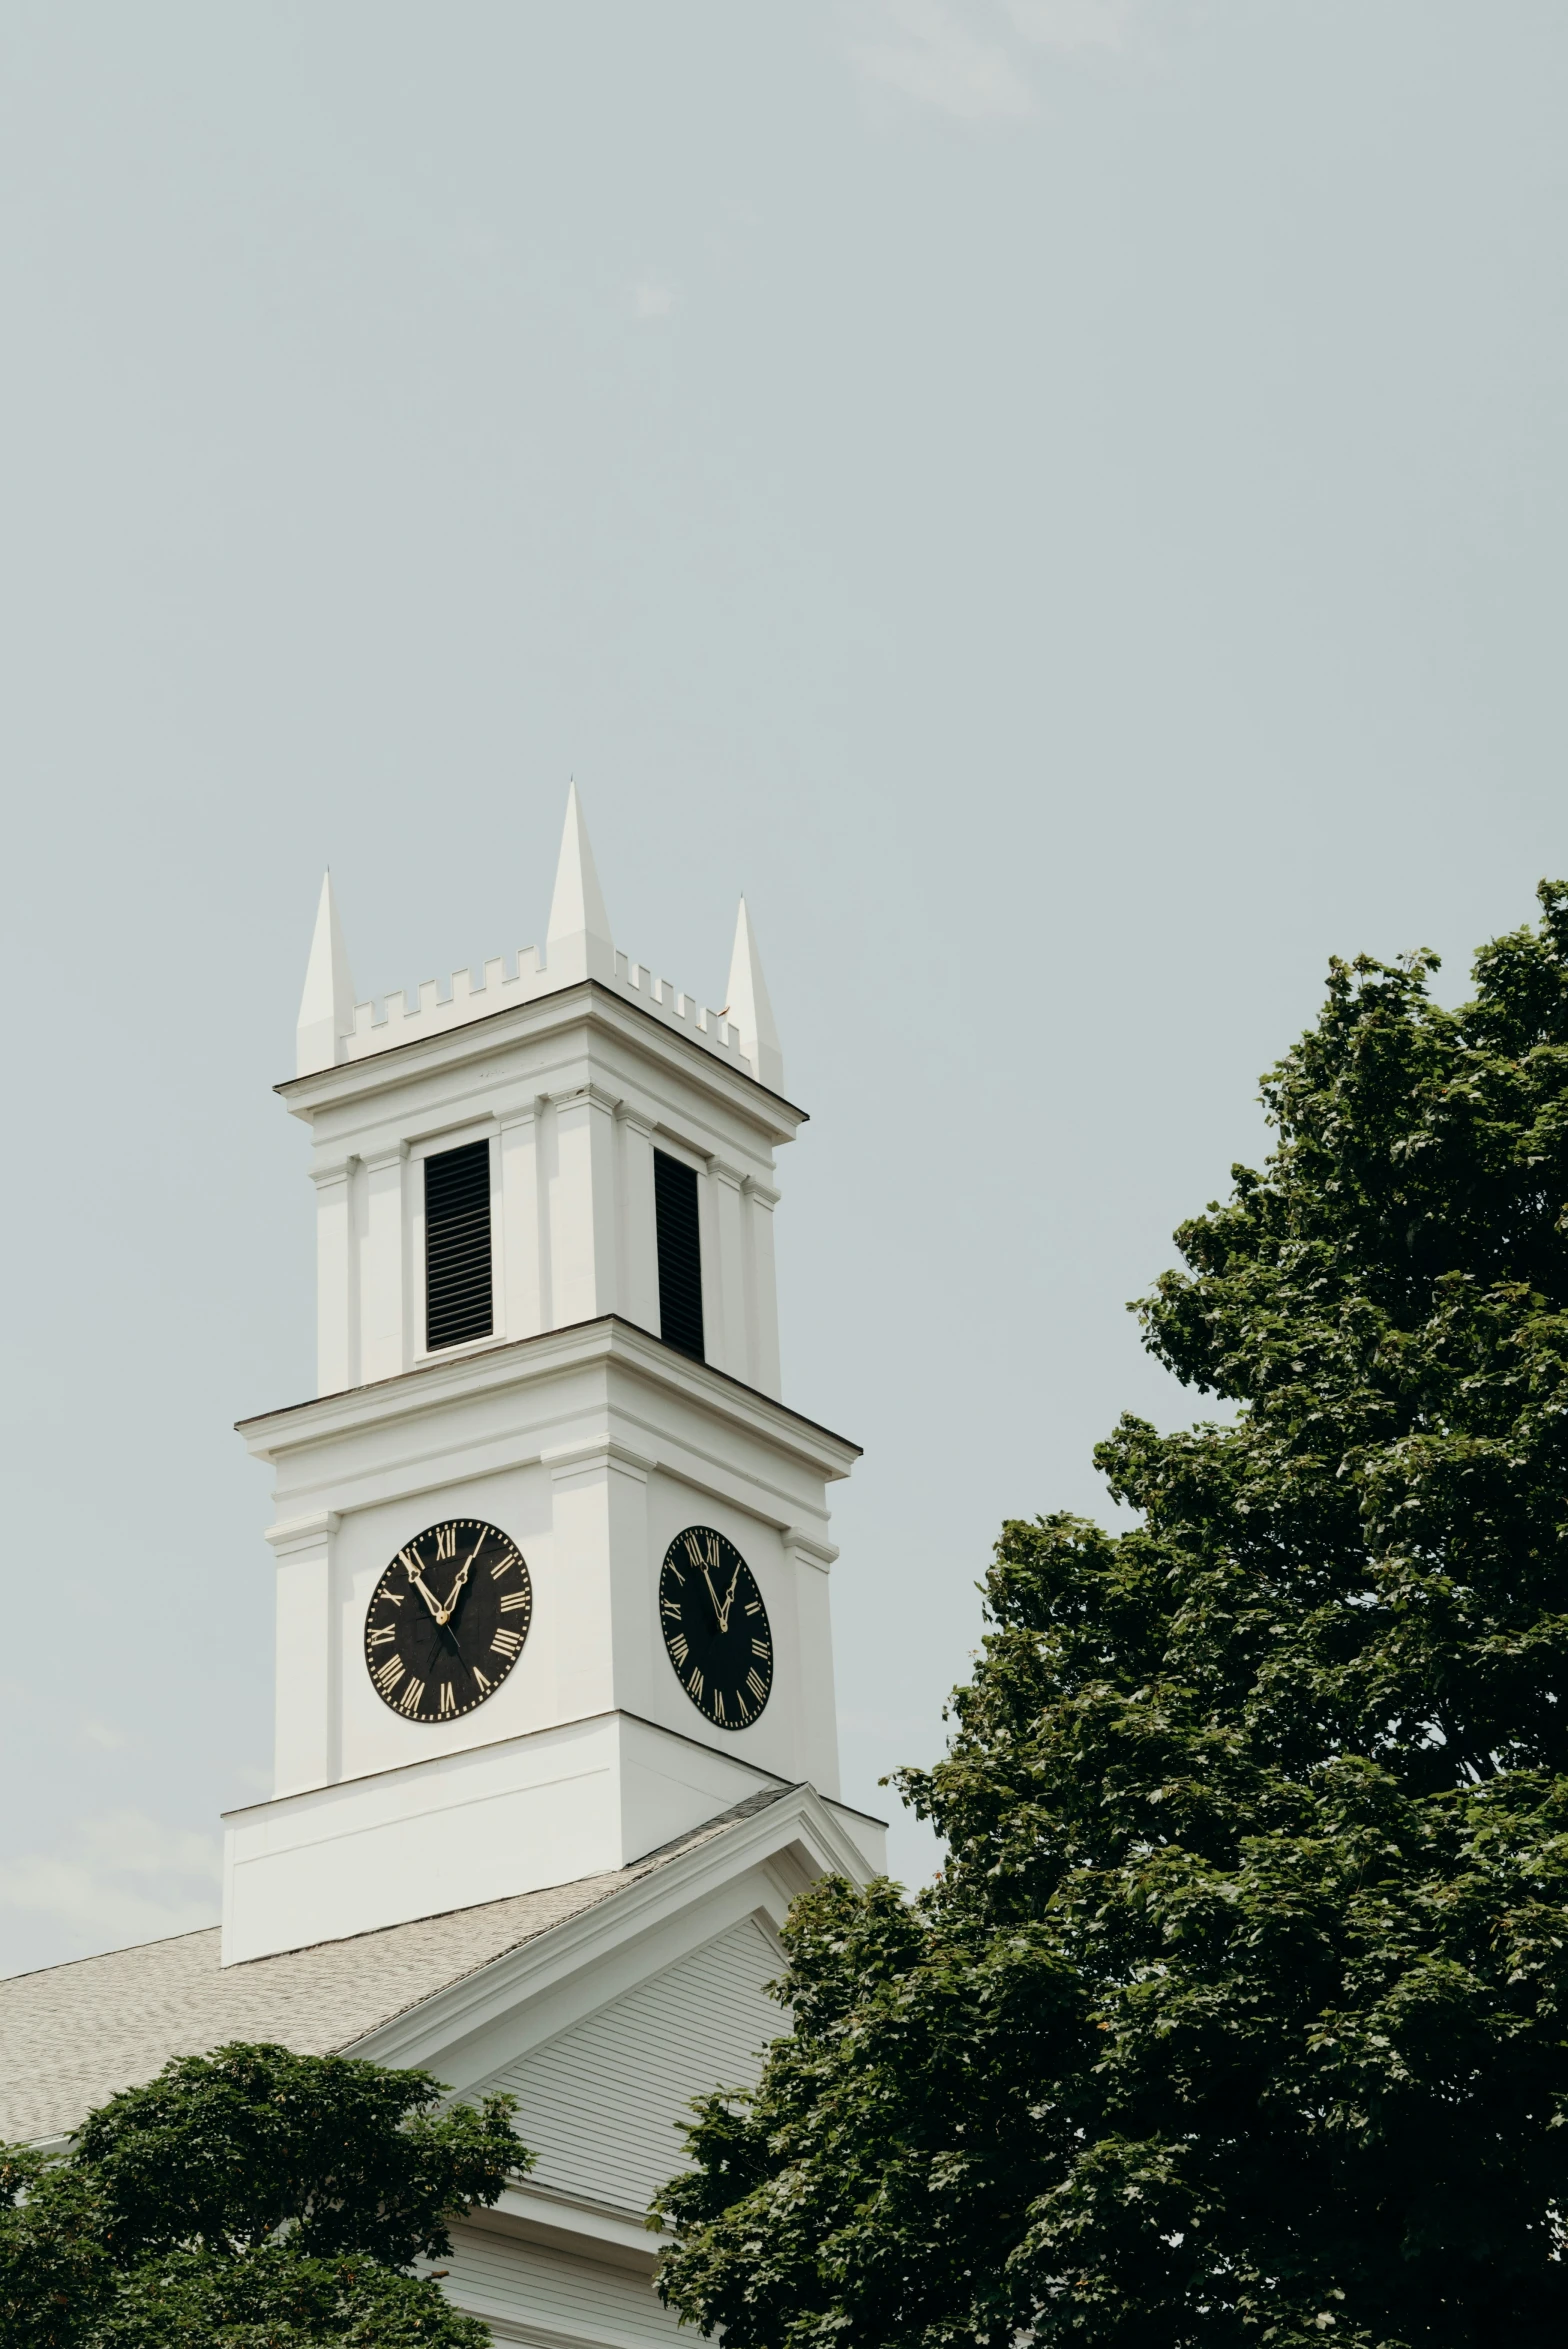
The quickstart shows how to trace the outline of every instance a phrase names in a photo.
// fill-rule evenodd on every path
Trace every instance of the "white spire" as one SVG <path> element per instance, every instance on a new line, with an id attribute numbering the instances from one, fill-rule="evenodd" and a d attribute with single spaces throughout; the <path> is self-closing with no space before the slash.
<path id="1" fill-rule="evenodd" d="M 755 1078 L 775 1092 L 783 1089 L 783 1065 L 778 1033 L 744 896 L 740 901 L 728 986 L 728 1018 L 740 1033 L 740 1049 L 751 1063 Z"/>
<path id="2" fill-rule="evenodd" d="M 553 986 L 567 985 L 591 977 L 613 982 L 615 969 L 613 938 L 574 781 L 570 786 L 560 854 L 549 917 L 545 959 Z"/>
<path id="3" fill-rule="evenodd" d="M 354 1018 L 354 989 L 329 871 L 324 876 L 297 1027 L 297 1073 L 302 1075 L 336 1065 L 339 1039 L 352 1031 Z"/>

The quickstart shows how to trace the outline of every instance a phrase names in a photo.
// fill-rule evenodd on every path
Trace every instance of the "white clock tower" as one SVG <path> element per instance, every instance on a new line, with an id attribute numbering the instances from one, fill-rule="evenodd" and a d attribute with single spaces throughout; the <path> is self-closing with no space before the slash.
<path id="1" fill-rule="evenodd" d="M 879 1829 L 839 1803 L 830 1623 L 827 1485 L 850 1470 L 858 1449 L 781 1401 L 773 1250 L 774 1154 L 804 1117 L 784 1095 L 779 1042 L 743 902 L 724 1013 L 708 1011 L 615 949 L 574 791 L 544 945 L 419 988 L 417 1002 L 356 1003 L 329 882 L 324 887 L 298 1028 L 298 1074 L 278 1090 L 310 1130 L 318 1228 L 318 1397 L 244 1423 L 245 1441 L 276 1473 L 276 1790 L 227 1820 L 222 1961 L 227 1966 L 620 1870 L 770 1789 L 810 1784 L 869 1867 L 881 1862 Z M 418 1718 L 377 1691 L 366 1650 L 366 1615 L 389 1565 L 453 1519 L 492 1527 L 524 1560 L 532 1604 L 521 1649 L 485 1697 L 449 1718 Z M 698 1526 L 744 1560 L 767 1612 L 772 1678 L 761 1707 L 735 1726 L 695 1702 L 660 1629 L 660 1568 L 672 1541 Z"/>

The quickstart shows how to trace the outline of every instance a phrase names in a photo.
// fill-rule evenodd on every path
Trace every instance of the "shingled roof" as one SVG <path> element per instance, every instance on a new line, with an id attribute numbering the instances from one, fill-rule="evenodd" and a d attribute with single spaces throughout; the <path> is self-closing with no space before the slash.
<path id="1" fill-rule="evenodd" d="M 216 1927 L 0 1980 L 0 2140 L 45 2140 L 66 2135 L 111 2094 L 151 2078 L 173 2056 L 200 2053 L 231 2040 L 270 2040 L 302 2053 L 328 2053 L 351 2047 L 381 2025 L 627 1887 L 781 1797 L 785 1788 L 770 1788 L 627 1868 L 353 1937 L 221 1967 Z"/>

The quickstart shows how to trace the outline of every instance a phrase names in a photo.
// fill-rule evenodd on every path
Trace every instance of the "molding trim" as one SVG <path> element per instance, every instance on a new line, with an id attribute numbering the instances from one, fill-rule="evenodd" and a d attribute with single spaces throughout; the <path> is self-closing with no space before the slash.
<path id="1" fill-rule="evenodd" d="M 458 1761 L 505 1746 L 520 1744 L 619 1717 L 722 1760 L 783 1791 L 790 1782 L 743 1755 L 737 1754 L 623 1708 L 608 1708 L 600 1712 L 572 1718 L 440 1754 L 417 1757 L 409 1761 L 297 1788 L 219 1814 L 223 1821 L 240 1818 L 254 1811 L 270 1810 L 305 1797 L 389 1779 L 408 1772 L 427 1770 L 435 1763 Z"/>
<path id="2" fill-rule="evenodd" d="M 387 1378 L 244 1419 L 236 1425 L 253 1453 L 266 1459 L 361 1428 L 426 1413 L 432 1404 L 447 1404 L 544 1378 L 597 1361 L 616 1365 L 687 1401 L 698 1401 L 716 1416 L 809 1463 L 815 1472 L 833 1480 L 846 1475 L 862 1451 L 859 1446 L 715 1366 L 694 1361 L 615 1313 L 517 1340 L 478 1340 L 474 1351 L 426 1362 Z"/>
<path id="3" fill-rule="evenodd" d="M 589 1018 L 618 1033 L 631 1046 L 647 1054 L 673 1058 L 688 1077 L 719 1098 L 778 1143 L 792 1140 L 808 1114 L 741 1068 L 731 1066 L 700 1043 L 665 1024 L 655 1013 L 600 981 L 586 979 L 364 1057 L 282 1081 L 273 1088 L 293 1113 L 309 1118 L 327 1106 L 388 1091 L 420 1078 L 433 1061 L 444 1065 L 491 1056 L 515 1039 L 570 1027 Z"/>
<path id="4" fill-rule="evenodd" d="M 337 1531 L 342 1521 L 340 1512 L 330 1509 L 275 1523 L 266 1529 L 263 1536 L 279 1560 L 302 1551 L 316 1551 L 325 1547 L 331 1535 Z"/>
<path id="5" fill-rule="evenodd" d="M 801 1851 L 810 1877 L 833 1872 L 863 1884 L 871 1875 L 858 1849 L 827 1804 L 809 1784 L 800 1783 L 754 1813 L 735 1822 L 601 1900 L 437 1992 L 343 2049 L 392 2066 L 426 2060 L 424 2051 L 467 2038 L 566 1977 L 576 1975 L 745 1870 L 783 1856 L 792 1846 Z"/>
<path id="6" fill-rule="evenodd" d="M 614 1439 L 605 1437 L 589 1439 L 581 1443 L 541 1451 L 540 1462 L 550 1469 L 553 1479 L 579 1474 L 582 1470 L 603 1464 L 606 1469 L 613 1465 L 645 1482 L 660 1464 L 656 1460 L 635 1451 Z"/>
<path id="7" fill-rule="evenodd" d="M 836 1545 L 825 1542 L 801 1526 L 789 1525 L 783 1529 L 782 1538 L 785 1546 L 797 1552 L 808 1562 L 819 1567 L 825 1572 L 838 1560 L 840 1552 Z"/>
<path id="8" fill-rule="evenodd" d="M 405 1161 L 410 1157 L 411 1145 L 406 1141 L 400 1139 L 361 1154 L 359 1162 L 367 1172 L 380 1172 Z"/>

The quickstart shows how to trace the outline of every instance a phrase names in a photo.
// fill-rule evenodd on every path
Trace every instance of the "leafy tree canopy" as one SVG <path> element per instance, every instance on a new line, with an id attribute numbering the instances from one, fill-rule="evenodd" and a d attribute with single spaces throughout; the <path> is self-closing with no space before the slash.
<path id="1" fill-rule="evenodd" d="M 1187 1385 L 1235 1405 L 1233 1418 L 1167 1436 L 1128 1416 L 1095 1457 L 1137 1522 L 1117 1535 L 1063 1514 L 1005 1525 L 984 1589 L 989 1628 L 972 1679 L 954 1694 L 947 1758 L 900 1783 L 949 1844 L 943 1876 L 917 1898 L 829 1881 L 798 1903 L 787 1938 L 793 2035 L 775 2046 L 756 2094 L 707 2099 L 690 2138 L 695 2167 L 665 2190 L 664 2296 L 735 2349 L 891 2349 L 900 2344 L 1093 2344 L 1095 2349 L 1489 2348 L 1562 2342 L 1568 2311 L 1568 884 L 1542 884 L 1542 920 L 1481 950 L 1472 1003 L 1451 1012 L 1430 999 L 1431 955 L 1333 965 L 1320 1020 L 1265 1080 L 1277 1148 L 1176 1236 L 1182 1260 L 1140 1307 L 1147 1344 Z"/>
<path id="2" fill-rule="evenodd" d="M 340 2057 L 299 2056 L 279 2046 L 238 2044 L 171 2062 L 151 2084 L 121 2093 L 89 2117 L 66 2159 L 52 2160 L 25 2148 L 0 2148 L 0 2349 L 296 2349 L 329 2343 L 352 2349 L 486 2349 L 488 2330 L 453 2310 L 433 2280 L 408 2273 L 415 2260 L 450 2254 L 449 2218 L 497 2199 L 508 2177 L 531 2161 L 513 2133 L 509 2096 L 438 2111 L 445 2091 L 429 2076 Z"/>

